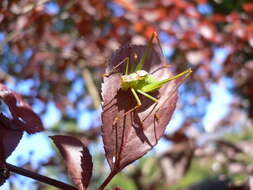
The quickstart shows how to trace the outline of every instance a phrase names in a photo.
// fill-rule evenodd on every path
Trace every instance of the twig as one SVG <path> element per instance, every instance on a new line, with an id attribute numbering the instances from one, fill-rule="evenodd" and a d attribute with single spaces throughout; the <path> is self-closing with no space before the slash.
<path id="1" fill-rule="evenodd" d="M 112 179 L 117 173 L 118 172 L 113 172 L 113 170 L 110 174 L 101 185 L 98 189 L 99 190 L 103 190 Z"/>
<path id="2" fill-rule="evenodd" d="M 56 180 L 33 172 L 25 169 L 23 168 L 17 167 L 8 163 L 6 163 L 6 166 L 9 171 L 34 179 L 39 181 L 53 186 L 61 189 L 68 190 L 78 190 L 77 188 L 73 186 Z"/>

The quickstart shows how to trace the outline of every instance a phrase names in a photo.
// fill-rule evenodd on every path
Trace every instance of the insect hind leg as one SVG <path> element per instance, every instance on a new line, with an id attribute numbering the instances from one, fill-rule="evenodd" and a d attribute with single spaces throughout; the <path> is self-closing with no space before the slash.
<path id="1" fill-rule="evenodd" d="M 137 92 L 141 94 L 155 102 L 158 103 L 158 100 L 152 96 L 146 93 L 141 90 L 137 89 Z"/>
<path id="2" fill-rule="evenodd" d="M 142 105 L 140 100 L 136 92 L 133 88 L 131 88 L 131 92 L 133 93 L 135 100 L 136 98 L 137 105 L 133 108 L 132 108 L 126 112 L 121 116 L 120 117 L 116 117 L 113 122 L 113 125 L 115 125 L 119 119 L 134 111 L 140 107 Z"/>

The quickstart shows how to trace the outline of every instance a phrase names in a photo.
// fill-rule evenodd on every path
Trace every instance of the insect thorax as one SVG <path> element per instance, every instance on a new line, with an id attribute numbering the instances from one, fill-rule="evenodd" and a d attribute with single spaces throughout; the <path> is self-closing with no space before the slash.
<path id="1" fill-rule="evenodd" d="M 121 89 L 126 90 L 130 88 L 138 89 L 145 85 L 149 83 L 150 76 L 152 78 L 154 77 L 144 70 L 139 70 L 135 72 L 128 75 L 125 75 L 121 76 Z"/>

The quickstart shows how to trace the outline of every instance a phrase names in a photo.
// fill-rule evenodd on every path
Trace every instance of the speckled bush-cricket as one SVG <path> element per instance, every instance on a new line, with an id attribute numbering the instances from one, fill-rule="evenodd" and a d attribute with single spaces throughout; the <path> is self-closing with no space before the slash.
<path id="1" fill-rule="evenodd" d="M 136 101 L 137 105 L 131 109 L 124 113 L 123 117 L 129 113 L 139 108 L 142 104 L 138 94 L 140 94 L 150 99 L 156 103 L 158 103 L 158 100 L 152 96 L 147 93 L 152 92 L 158 90 L 165 84 L 173 80 L 183 76 L 188 77 L 192 71 L 191 69 L 188 69 L 177 75 L 161 80 L 156 79 L 153 75 L 142 69 L 148 56 L 153 43 L 154 38 L 156 38 L 158 42 L 159 46 L 162 52 L 160 41 L 156 32 L 154 32 L 148 42 L 148 44 L 144 51 L 144 53 L 139 62 L 136 60 L 138 59 L 137 54 L 134 54 L 134 62 L 136 62 L 136 64 L 130 64 L 132 65 L 136 65 L 136 67 L 131 68 L 129 73 L 129 62 L 130 58 L 128 57 L 125 58 L 119 63 L 115 66 L 113 68 L 110 72 L 110 73 L 103 75 L 106 77 L 110 76 L 114 71 L 114 70 L 122 64 L 126 64 L 125 72 L 121 77 L 121 81 L 120 88 L 125 91 L 130 89 Z M 113 123 L 114 126 L 119 118 L 117 117 L 116 117 Z"/>

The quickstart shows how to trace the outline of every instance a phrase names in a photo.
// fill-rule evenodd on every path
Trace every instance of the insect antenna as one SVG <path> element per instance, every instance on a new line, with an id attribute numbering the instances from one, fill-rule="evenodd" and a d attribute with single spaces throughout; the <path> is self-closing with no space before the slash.
<path id="1" fill-rule="evenodd" d="M 157 36 L 157 32 L 155 36 L 155 37 L 157 41 L 159 47 L 162 57 L 163 60 L 162 61 L 164 65 L 167 65 L 166 62 L 167 64 L 166 59 L 166 58 L 162 48 L 160 39 L 158 35 Z"/>
<path id="2" fill-rule="evenodd" d="M 131 64 L 130 73 L 133 73 L 135 71 L 135 67 L 138 63 L 138 57 L 137 53 L 134 53 L 133 60 L 133 64 Z"/>

